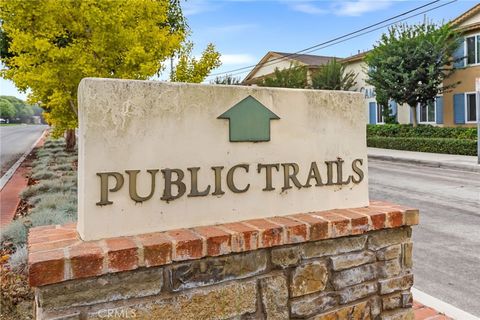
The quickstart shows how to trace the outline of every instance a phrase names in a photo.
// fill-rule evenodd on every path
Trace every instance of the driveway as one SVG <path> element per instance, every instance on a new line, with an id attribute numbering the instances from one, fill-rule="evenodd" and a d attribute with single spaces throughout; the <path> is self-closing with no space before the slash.
<path id="1" fill-rule="evenodd" d="M 469 172 L 384 161 L 369 160 L 370 199 L 385 200 L 418 208 L 420 212 L 420 225 L 413 227 L 415 288 L 474 315 L 480 317 L 480 173 Z"/>

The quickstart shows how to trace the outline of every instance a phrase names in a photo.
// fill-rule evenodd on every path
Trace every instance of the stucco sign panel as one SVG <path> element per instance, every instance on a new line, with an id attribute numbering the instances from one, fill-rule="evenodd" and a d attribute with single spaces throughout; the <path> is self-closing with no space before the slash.
<path id="1" fill-rule="evenodd" d="M 366 119 L 363 110 L 363 97 L 361 93 L 308 90 L 167 83 L 158 82 L 87 78 L 79 85 L 79 214 L 78 229 L 82 239 L 89 240 L 259 218 L 330 209 L 356 207 L 368 205 L 368 179 L 365 132 Z"/>

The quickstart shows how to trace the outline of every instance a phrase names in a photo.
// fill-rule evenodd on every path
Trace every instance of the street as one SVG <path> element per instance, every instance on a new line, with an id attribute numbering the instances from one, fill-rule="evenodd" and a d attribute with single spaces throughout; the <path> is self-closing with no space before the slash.
<path id="1" fill-rule="evenodd" d="M 413 227 L 415 288 L 474 315 L 480 316 L 480 177 L 479 173 L 469 172 L 384 161 L 369 160 L 370 188 L 370 199 L 385 200 L 418 208 L 420 212 L 420 225 Z"/>
<path id="2" fill-rule="evenodd" d="M 22 154 L 28 150 L 35 141 L 39 138 L 42 133 L 48 126 L 44 125 L 26 125 L 18 124 L 20 125 L 0 126 L 0 176 L 2 176 L 17 160 Z"/>

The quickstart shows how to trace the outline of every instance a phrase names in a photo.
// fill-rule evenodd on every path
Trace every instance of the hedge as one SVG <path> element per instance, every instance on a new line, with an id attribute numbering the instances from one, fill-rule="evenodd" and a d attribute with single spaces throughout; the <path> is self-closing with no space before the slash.
<path id="1" fill-rule="evenodd" d="M 395 137 L 391 137 L 371 136 L 366 138 L 368 147 L 414 151 L 449 154 L 468 155 L 474 156 L 477 155 L 477 141 L 470 139 L 433 138 L 429 138 Z"/>
<path id="2" fill-rule="evenodd" d="M 468 128 L 462 127 L 440 127 L 429 125 L 419 125 L 415 128 L 410 124 L 406 125 L 392 124 L 387 124 L 383 125 L 367 125 L 367 136 L 370 137 L 376 136 L 387 137 L 412 137 L 435 138 L 465 139 L 473 140 L 477 140 L 477 128 L 473 127 Z"/>

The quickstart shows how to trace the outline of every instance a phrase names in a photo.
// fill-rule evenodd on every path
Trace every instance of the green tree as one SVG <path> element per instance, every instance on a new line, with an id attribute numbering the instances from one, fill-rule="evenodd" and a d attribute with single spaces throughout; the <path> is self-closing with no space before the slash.
<path id="1" fill-rule="evenodd" d="M 0 98 L 1 98 L 10 102 L 14 107 L 15 113 L 14 118 L 19 118 L 21 123 L 25 123 L 29 122 L 34 113 L 33 107 L 29 105 L 24 101 L 20 99 L 13 96 L 0 96 Z"/>
<path id="2" fill-rule="evenodd" d="M 345 66 L 339 62 L 334 58 L 326 64 L 321 66 L 312 76 L 312 89 L 333 90 L 342 90 L 347 91 L 352 89 L 356 84 L 356 79 L 357 75 L 352 71 L 346 72 L 345 70 Z"/>
<path id="3" fill-rule="evenodd" d="M 414 126 L 417 125 L 416 109 L 417 105 L 424 105 L 434 100 L 436 95 L 449 91 L 457 84 L 443 86 L 443 80 L 449 77 L 456 70 L 451 66 L 454 61 L 451 57 L 458 46 L 458 35 L 449 24 L 439 26 L 429 23 L 415 25 L 402 24 L 391 27 L 387 33 L 383 34 L 380 40 L 373 50 L 367 54 L 365 60 L 368 66 L 367 73 L 368 77 L 367 82 L 375 87 L 377 92 L 383 92 L 387 100 L 391 99 L 400 104 L 407 104 L 412 108 Z"/>
<path id="4" fill-rule="evenodd" d="M 37 103 L 44 108 L 46 121 L 54 126 L 53 135 L 58 136 L 67 131 L 67 148 L 72 149 L 76 143 L 73 129 L 77 127 L 77 86 L 83 77 L 93 77 L 147 79 L 163 70 L 163 62 L 180 49 L 185 40 L 186 34 L 179 25 L 173 25 L 180 9 L 179 1 L 159 0 L 150 1 L 136 0 L 118 0 L 114 2 L 107 0 L 57 1 L 49 0 L 23 1 L 0 1 L 1 39 L 1 60 L 6 67 L 2 70 L 2 76 L 13 81 L 22 92 L 30 88 L 29 103 Z"/>
<path id="5" fill-rule="evenodd" d="M 192 57 L 193 43 L 187 42 L 180 51 L 179 54 L 178 62 L 171 75 L 171 81 L 180 82 L 200 83 L 206 78 L 211 71 L 221 65 L 220 54 L 215 50 L 215 46 L 213 44 L 209 44 L 203 52 L 201 57 L 199 59 Z"/>
<path id="6" fill-rule="evenodd" d="M 260 86 L 273 87 L 296 88 L 305 88 L 308 86 L 307 77 L 307 68 L 303 66 L 295 64 L 291 64 L 289 67 L 281 70 L 275 67 L 274 74 L 263 79 L 257 84 Z"/>
<path id="7" fill-rule="evenodd" d="M 16 110 L 12 103 L 6 99 L 0 98 L 0 117 L 4 119 L 10 119 L 14 117 L 16 113 Z"/>

